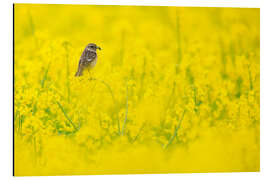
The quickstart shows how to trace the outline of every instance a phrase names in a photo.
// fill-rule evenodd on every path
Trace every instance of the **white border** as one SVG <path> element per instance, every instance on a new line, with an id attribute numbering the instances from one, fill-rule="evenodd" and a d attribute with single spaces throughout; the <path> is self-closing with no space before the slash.
<path id="1" fill-rule="evenodd" d="M 61 4 L 86 4 L 91 5 L 89 4 L 102 5 L 134 5 L 153 6 L 187 6 L 214 7 L 259 7 L 263 0 L 142 0 L 144 1 L 136 0 L 16 0 L 12 2 L 19 3 L 30 3 Z"/>
<path id="2" fill-rule="evenodd" d="M 174 179 L 205 179 L 209 180 L 214 179 L 243 179 L 247 180 L 252 179 L 270 179 L 270 133 L 270 80 L 270 48 L 269 44 L 270 40 L 270 22 L 269 24 L 270 10 L 268 0 L 165 0 L 146 0 L 142 1 L 138 0 L 66 0 L 18 0 L 14 1 L 10 0 L 6 0 L 5 3 L 1 2 L 1 32 L 0 47 L 1 51 L 0 60 L 1 63 L 0 68 L 0 84 L 1 88 L 0 99 L 1 104 L 0 108 L 1 112 L 0 127 L 0 148 L 0 161 L 1 165 L 0 170 L 0 179 L 13 179 L 12 174 L 12 75 L 12 3 L 38 3 L 61 4 L 89 4 L 124 5 L 147 5 L 178 6 L 214 7 L 252 7 L 261 8 L 261 173 L 216 173 L 194 174 L 170 174 L 148 175 L 113 175 L 91 176 L 63 176 L 41 177 L 21 177 L 18 179 L 103 179 L 107 178 L 120 180 L 123 179 L 163 179 L 167 178 Z"/>

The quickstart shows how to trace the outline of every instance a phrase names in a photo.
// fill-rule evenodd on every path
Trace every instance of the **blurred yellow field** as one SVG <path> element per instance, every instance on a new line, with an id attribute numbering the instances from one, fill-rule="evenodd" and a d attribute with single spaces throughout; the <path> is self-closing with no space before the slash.
<path id="1" fill-rule="evenodd" d="M 15 176 L 59 175 L 106 174 L 226 172 L 260 171 L 260 9 L 232 8 L 159 7 L 121 6 L 59 5 L 15 4 L 14 29 L 14 144 Z M 103 49 L 97 52 L 98 57 L 96 66 L 89 71 L 85 71 L 83 76 L 75 77 L 80 57 L 88 43 L 95 43 Z"/>

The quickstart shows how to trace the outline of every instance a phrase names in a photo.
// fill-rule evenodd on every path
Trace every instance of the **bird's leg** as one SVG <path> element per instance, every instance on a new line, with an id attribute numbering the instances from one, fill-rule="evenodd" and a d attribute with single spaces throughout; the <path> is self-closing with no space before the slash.
<path id="1" fill-rule="evenodd" d="M 89 79 L 92 80 L 92 77 L 90 69 L 88 67 L 87 71 L 88 69 L 88 73 L 90 77 Z"/>

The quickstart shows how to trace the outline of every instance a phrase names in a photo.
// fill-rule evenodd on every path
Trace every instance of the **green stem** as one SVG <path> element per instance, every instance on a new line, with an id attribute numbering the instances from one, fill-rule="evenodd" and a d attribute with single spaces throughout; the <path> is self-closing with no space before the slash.
<path id="1" fill-rule="evenodd" d="M 114 102 L 115 104 L 116 102 L 116 101 L 112 90 L 109 84 L 108 84 L 104 81 L 99 79 L 93 78 L 88 79 L 90 80 L 94 80 L 99 82 L 105 85 L 109 91 Z"/>
<path id="2" fill-rule="evenodd" d="M 125 118 L 122 128 L 122 135 L 124 135 L 124 132 L 127 119 L 128 111 L 128 85 L 126 88 L 126 109 Z"/>
<path id="3" fill-rule="evenodd" d="M 132 143 L 134 143 L 137 139 L 141 133 L 145 125 L 145 121 L 141 126 L 138 133 L 137 134 L 133 140 Z"/>
<path id="4" fill-rule="evenodd" d="M 50 61 L 44 73 L 43 79 L 42 79 L 41 83 L 41 87 L 44 88 L 45 81 L 47 80 L 48 73 L 51 62 Z"/>
<path id="5" fill-rule="evenodd" d="M 250 86 L 250 90 L 253 90 L 253 85 L 251 73 L 250 68 L 250 64 L 248 67 L 249 76 Z"/>
<path id="6" fill-rule="evenodd" d="M 56 102 L 57 104 L 63 113 L 66 119 L 68 120 L 75 130 L 76 131 L 78 131 L 78 129 L 67 114 L 62 105 L 57 101 Z"/>
<path id="7" fill-rule="evenodd" d="M 112 98 L 115 105 L 116 105 L 116 101 L 112 90 L 109 84 L 102 80 L 100 80 L 95 78 L 91 78 L 88 80 L 92 80 L 97 81 L 101 83 L 106 86 L 111 95 Z M 119 136 L 121 134 L 120 123 L 118 115 L 117 117 L 118 130 Z"/>
<path id="8" fill-rule="evenodd" d="M 178 57 L 176 65 L 176 74 L 180 73 L 179 72 L 180 65 L 182 57 L 181 46 L 180 31 L 179 16 L 178 12 L 179 13 L 177 10 L 176 14 L 177 12 L 176 17 L 176 33 L 177 49 L 177 53 Z"/>
<path id="9" fill-rule="evenodd" d="M 163 148 L 165 149 L 171 144 L 172 144 L 173 141 L 177 135 L 177 133 L 180 127 L 184 117 L 186 110 L 184 110 L 184 111 L 181 118 L 180 118 L 176 127 L 175 128 L 174 134 L 172 136 L 169 141 Z"/>

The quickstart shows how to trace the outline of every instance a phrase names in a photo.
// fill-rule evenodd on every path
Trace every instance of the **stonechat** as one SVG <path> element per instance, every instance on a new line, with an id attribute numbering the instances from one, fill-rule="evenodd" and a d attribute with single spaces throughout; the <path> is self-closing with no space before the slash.
<path id="1" fill-rule="evenodd" d="M 96 51 L 97 49 L 101 50 L 101 48 L 95 44 L 93 43 L 91 43 L 87 45 L 82 54 L 80 58 L 77 73 L 76 72 L 75 76 L 81 76 L 83 75 L 83 71 L 86 69 L 90 70 L 91 69 L 96 65 L 97 61 L 97 55 Z"/>

